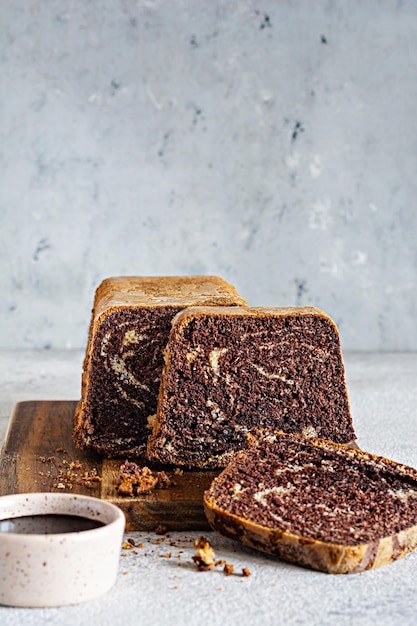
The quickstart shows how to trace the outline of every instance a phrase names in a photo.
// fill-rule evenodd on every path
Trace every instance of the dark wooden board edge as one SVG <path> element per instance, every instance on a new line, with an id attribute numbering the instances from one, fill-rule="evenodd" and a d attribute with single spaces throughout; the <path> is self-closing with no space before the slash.
<path id="1" fill-rule="evenodd" d="M 74 480 L 65 480 L 64 475 L 70 471 L 70 464 L 76 462 L 80 465 L 79 472 L 92 472 L 94 468 L 99 475 L 103 461 L 100 456 L 81 450 L 77 450 L 72 442 L 72 420 L 76 405 L 76 401 L 25 401 L 15 405 L 0 455 L 0 494 L 9 494 L 7 493 L 67 491 L 70 483 L 75 482 L 75 469 L 71 470 Z M 72 491 L 100 497 L 100 482 L 95 482 L 88 487 L 74 484 Z M 59 482 L 67 483 L 65 490 L 58 487 Z"/>
<path id="2" fill-rule="evenodd" d="M 72 422 L 77 401 L 47 401 L 27 401 L 16 404 L 12 413 L 5 439 L 0 455 L 0 495 L 30 492 L 63 492 L 89 495 L 107 500 L 119 506 L 126 515 L 126 532 L 138 530 L 154 531 L 159 525 L 169 530 L 205 530 L 209 528 L 203 509 L 203 494 L 219 471 L 185 471 L 173 478 L 174 485 L 164 490 L 154 490 L 151 494 L 134 497 L 123 497 L 118 494 L 119 469 L 125 458 L 107 459 L 95 453 L 76 448 L 72 441 Z M 84 480 L 83 476 L 91 476 L 96 472 L 102 481 Z M 152 469 L 159 469 L 143 460 L 134 459 L 140 465 L 147 465 Z"/>

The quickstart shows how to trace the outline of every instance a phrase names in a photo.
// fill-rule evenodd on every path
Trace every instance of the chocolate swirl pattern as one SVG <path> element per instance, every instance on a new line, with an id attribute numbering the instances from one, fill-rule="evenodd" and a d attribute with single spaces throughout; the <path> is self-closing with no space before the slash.
<path id="1" fill-rule="evenodd" d="M 234 306 L 247 304 L 233 287 L 218 277 L 208 276 L 135 277 L 128 276 L 110 278 L 103 281 L 96 291 L 90 327 L 88 344 L 83 366 L 82 397 L 74 417 L 73 440 L 79 448 L 89 448 L 108 456 L 140 456 L 144 454 L 149 433 L 148 421 L 156 412 L 161 372 L 163 365 L 163 352 L 169 337 L 173 317 L 184 308 L 194 305 Z"/>
<path id="2" fill-rule="evenodd" d="M 188 309 L 177 316 L 168 347 L 167 362 L 162 379 L 160 402 L 148 451 L 153 458 L 163 461 L 201 467 L 224 466 L 246 442 L 247 434 L 255 427 L 279 428 L 287 432 L 298 432 L 310 436 L 321 436 L 340 442 L 348 442 L 354 439 L 337 329 L 331 319 L 318 309 L 272 309 L 246 307 L 238 309 Z"/>

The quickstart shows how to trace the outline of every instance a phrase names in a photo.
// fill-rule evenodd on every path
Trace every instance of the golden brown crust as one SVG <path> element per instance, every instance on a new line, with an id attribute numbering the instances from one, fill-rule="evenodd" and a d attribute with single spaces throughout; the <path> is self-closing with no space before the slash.
<path id="1" fill-rule="evenodd" d="M 190 306 L 176 314 L 172 321 L 172 326 L 176 328 L 177 332 L 195 318 L 202 317 L 208 314 L 212 316 L 219 315 L 233 317 L 241 316 L 243 313 L 249 317 L 253 317 L 258 318 L 267 316 L 282 317 L 297 317 L 305 315 L 319 317 L 327 320 L 338 333 L 337 327 L 331 317 L 321 309 L 313 306 L 297 307 L 269 307 L 263 306 L 261 307 L 245 306 L 243 310 L 240 306 L 224 306 L 220 307 L 212 306 Z"/>
<path id="2" fill-rule="evenodd" d="M 204 511 L 211 527 L 223 535 L 238 540 L 251 547 L 305 567 L 333 574 L 357 573 L 370 569 L 374 569 L 390 563 L 403 557 L 417 548 L 417 525 L 406 528 L 395 534 L 366 543 L 357 545 L 342 545 L 308 538 L 275 528 L 268 528 L 222 509 L 216 504 L 213 487 L 221 478 L 221 473 L 213 482 L 211 487 L 204 495 Z M 316 438 L 308 440 L 319 448 L 336 451 L 354 458 L 386 463 L 401 475 L 417 480 L 417 471 L 388 459 L 339 444 Z M 247 445 L 256 445 L 256 436 Z M 238 453 L 239 456 L 247 454 L 245 450 Z M 303 437 L 294 433 L 293 437 Z"/>
<path id="3" fill-rule="evenodd" d="M 135 308 L 169 306 L 174 307 L 178 306 L 189 307 L 197 305 L 220 305 L 233 304 L 237 306 L 246 306 L 247 302 L 238 293 L 233 285 L 216 276 L 182 276 L 150 277 L 128 276 L 109 277 L 103 280 L 97 288 L 95 293 L 88 334 L 87 346 L 83 362 L 82 390 L 85 387 L 88 367 L 92 350 L 92 339 L 103 318 L 119 308 L 130 307 Z"/>
<path id="4" fill-rule="evenodd" d="M 121 276 L 108 278 L 101 283 L 96 292 L 94 307 L 95 319 L 99 318 L 102 313 L 114 308 L 126 306 L 144 306 L 149 307 L 170 306 L 174 307 L 179 306 L 214 305 L 232 304 L 231 299 L 235 305 L 245 306 L 247 302 L 239 295 L 234 287 L 218 276 L 171 276 L 149 277 Z"/>
<path id="5" fill-rule="evenodd" d="M 371 543 L 353 546 L 347 546 L 316 541 L 275 529 L 268 529 L 249 521 L 220 510 L 207 494 L 204 500 L 204 507 L 207 519 L 213 529 L 230 538 L 238 540 L 252 548 L 274 555 L 284 560 L 317 570 L 333 574 L 359 573 L 368 569 L 374 569 L 390 563 L 403 557 L 417 548 L 417 525 L 407 529 L 393 536 L 383 538 Z"/>

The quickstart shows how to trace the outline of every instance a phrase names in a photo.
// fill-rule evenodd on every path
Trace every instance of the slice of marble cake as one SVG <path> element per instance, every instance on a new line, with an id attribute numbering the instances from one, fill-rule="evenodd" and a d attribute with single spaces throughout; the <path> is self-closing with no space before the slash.
<path id="1" fill-rule="evenodd" d="M 277 432 L 259 431 L 250 436 L 249 444 L 212 483 L 204 498 L 206 516 L 214 530 L 254 548 L 306 567 L 334 574 L 355 573 L 389 564 L 417 548 L 417 471 L 387 459 L 317 438 L 306 439 L 300 435 Z"/>
<path id="2" fill-rule="evenodd" d="M 225 466 L 246 443 L 248 433 L 255 427 L 271 428 L 325 438 L 341 443 L 348 443 L 355 439 L 348 398 L 338 331 L 332 319 L 322 311 L 313 307 L 280 308 L 252 307 L 217 308 L 198 307 L 182 311 L 174 318 L 169 341 L 165 353 L 165 364 L 161 381 L 157 413 L 150 421 L 153 431 L 148 441 L 148 457 L 153 460 L 192 467 L 212 468 Z"/>
<path id="3" fill-rule="evenodd" d="M 81 448 L 88 448 L 108 456 L 140 456 L 144 454 L 148 435 L 147 418 L 156 411 L 160 379 L 163 363 L 163 351 L 169 335 L 172 318 L 182 309 L 191 305 L 245 305 L 246 301 L 238 295 L 234 287 L 217 276 L 172 276 L 168 277 L 115 277 L 103 280 L 96 292 L 90 326 L 88 343 L 83 367 L 81 400 L 78 405 L 74 419 L 73 436 L 75 444 Z"/>

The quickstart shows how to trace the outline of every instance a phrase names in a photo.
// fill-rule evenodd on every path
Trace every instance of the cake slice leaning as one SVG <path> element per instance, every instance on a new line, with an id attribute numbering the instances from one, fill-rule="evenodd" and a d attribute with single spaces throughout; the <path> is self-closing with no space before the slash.
<path id="1" fill-rule="evenodd" d="M 90 325 L 88 343 L 83 366 L 81 398 L 74 417 L 73 436 L 75 444 L 80 448 L 87 448 L 107 456 L 141 456 L 145 453 L 148 434 L 147 419 L 156 409 L 160 378 L 163 362 L 163 351 L 169 335 L 172 318 L 181 310 L 192 305 L 241 306 L 247 303 L 229 283 L 217 276 L 184 276 L 150 277 L 123 276 L 109 278 L 103 281 L 96 291 Z"/>
<path id="2" fill-rule="evenodd" d="M 355 573 L 382 566 L 400 558 L 417 547 L 417 471 L 384 458 L 321 439 L 280 432 L 264 432 L 254 432 L 250 439 L 248 445 L 214 481 L 204 496 L 205 513 L 212 528 L 225 536 L 238 540 L 251 547 L 303 566 L 333 574 Z"/>
<path id="3" fill-rule="evenodd" d="M 167 345 L 156 416 L 152 420 L 153 432 L 148 441 L 148 457 L 154 460 L 192 467 L 211 468 L 226 466 L 236 452 L 245 446 L 247 435 L 254 427 L 268 427 L 318 436 L 341 443 L 348 443 L 356 438 L 352 423 L 339 338 L 337 327 L 328 315 L 316 307 L 277 308 L 261 307 L 195 307 L 181 311 L 173 320 L 169 341 Z"/>

